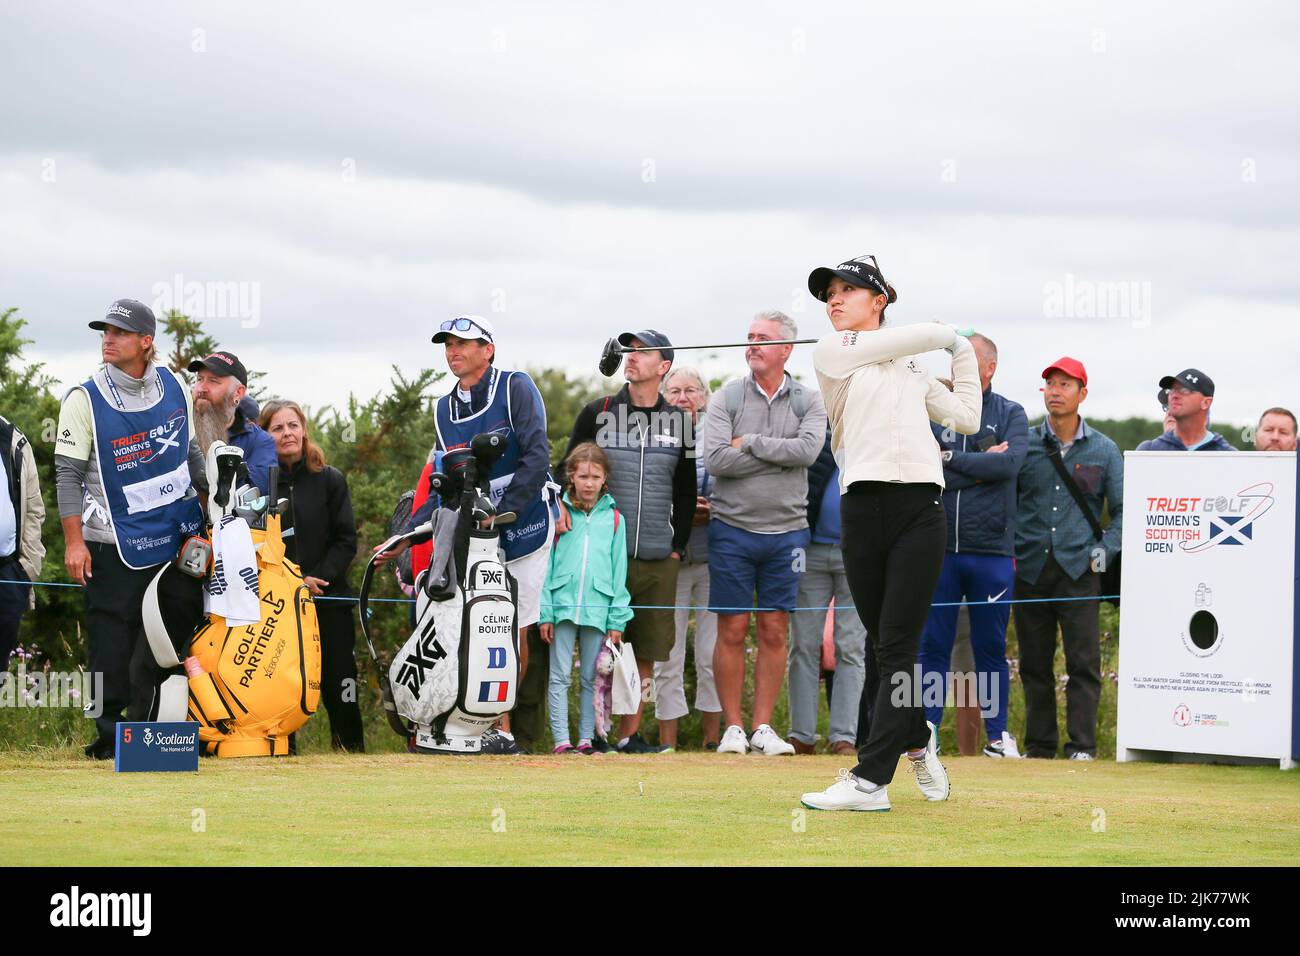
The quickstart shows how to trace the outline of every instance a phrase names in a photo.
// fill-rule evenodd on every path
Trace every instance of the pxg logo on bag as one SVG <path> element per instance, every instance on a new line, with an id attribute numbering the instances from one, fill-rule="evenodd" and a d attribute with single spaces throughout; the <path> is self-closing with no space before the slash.
<path id="1" fill-rule="evenodd" d="M 154 722 L 120 722 L 116 723 L 117 741 L 114 770 L 119 772 L 178 771 L 195 772 L 199 769 L 198 722 Z"/>

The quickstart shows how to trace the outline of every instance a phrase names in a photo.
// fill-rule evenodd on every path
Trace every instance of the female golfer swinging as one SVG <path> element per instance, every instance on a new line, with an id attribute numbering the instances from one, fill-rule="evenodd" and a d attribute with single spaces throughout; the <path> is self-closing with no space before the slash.
<path id="1" fill-rule="evenodd" d="M 938 759 L 935 728 L 925 720 L 917 663 L 919 642 L 944 558 L 946 535 L 941 454 L 929 425 L 931 420 L 962 434 L 976 433 L 980 424 L 981 392 L 975 353 L 968 340 L 946 325 L 927 323 L 883 330 L 885 308 L 897 298 L 873 256 L 863 256 L 830 268 L 817 268 L 807 280 L 811 294 L 824 302 L 835 332 L 818 340 L 814 362 L 832 429 L 832 449 L 840 467 L 842 546 L 844 563 L 855 605 L 874 645 L 880 678 L 869 736 L 852 771 L 842 769 L 838 780 L 824 791 L 803 794 L 803 805 L 822 810 L 889 811 L 887 789 L 901 754 L 905 752 L 924 797 L 934 802 L 949 798 L 948 774 Z M 913 356 L 940 348 L 952 353 L 952 390 L 931 376 Z"/>

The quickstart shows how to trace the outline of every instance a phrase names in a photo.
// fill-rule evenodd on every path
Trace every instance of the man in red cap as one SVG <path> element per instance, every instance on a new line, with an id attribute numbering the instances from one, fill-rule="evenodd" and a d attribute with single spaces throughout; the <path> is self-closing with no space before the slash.
<path id="1" fill-rule="evenodd" d="M 1058 625 L 1062 635 L 1068 676 L 1066 756 L 1087 761 L 1095 757 L 1098 703 L 1100 695 L 1099 573 L 1118 557 L 1121 541 L 1123 497 L 1123 461 L 1114 441 L 1089 427 L 1077 411 L 1087 395 L 1087 372 L 1079 360 L 1065 356 L 1043 370 L 1046 420 L 1029 429 L 1029 447 L 1018 478 L 1014 620 L 1020 647 L 1020 673 L 1026 700 L 1025 755 L 1032 758 L 1057 756 L 1056 681 L 1053 666 Z M 1105 508 L 1109 509 L 1110 523 L 1099 541 L 1076 498 L 1080 497 L 1097 523 Z"/>

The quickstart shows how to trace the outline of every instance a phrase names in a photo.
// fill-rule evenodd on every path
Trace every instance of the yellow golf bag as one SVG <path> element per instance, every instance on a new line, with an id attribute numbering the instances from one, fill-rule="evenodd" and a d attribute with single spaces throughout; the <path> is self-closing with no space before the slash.
<path id="1" fill-rule="evenodd" d="M 231 628 L 220 614 L 209 613 L 195 629 L 203 583 L 172 565 L 165 565 L 148 587 L 143 608 L 145 632 L 157 663 L 168 675 L 156 692 L 156 720 L 197 720 L 204 752 L 220 757 L 287 756 L 289 735 L 303 726 L 319 706 L 321 672 L 321 652 L 317 611 L 297 565 L 286 559 L 279 514 L 267 514 L 264 528 L 249 529 L 256 555 L 259 622 Z"/>
<path id="2" fill-rule="evenodd" d="M 192 638 L 189 652 L 202 671 L 188 676 L 188 719 L 199 721 L 199 736 L 207 752 L 221 757 L 280 756 L 288 754 L 288 735 L 303 726 L 319 706 L 321 651 L 316 608 L 298 567 L 285 558 L 279 515 L 269 515 L 264 530 L 251 530 L 257 557 L 261 622 L 231 629 L 221 616 L 213 614 Z"/>

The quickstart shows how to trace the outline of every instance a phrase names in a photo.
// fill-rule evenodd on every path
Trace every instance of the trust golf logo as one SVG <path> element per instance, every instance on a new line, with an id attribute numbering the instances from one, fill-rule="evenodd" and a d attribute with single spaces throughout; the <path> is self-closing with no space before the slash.
<path id="1" fill-rule="evenodd" d="M 150 893 L 84 893 L 74 884 L 68 893 L 56 893 L 51 898 L 50 926 L 72 928 L 130 928 L 134 936 L 141 937 L 150 935 L 152 901 Z"/>
<path id="2" fill-rule="evenodd" d="M 182 407 L 171 412 L 165 423 L 150 430 L 112 438 L 109 443 L 117 470 L 121 471 L 131 469 L 152 461 L 172 449 L 181 452 L 181 440 L 187 417 Z"/>
<path id="3" fill-rule="evenodd" d="M 1244 488 L 1232 495 L 1212 493 L 1201 496 L 1150 496 L 1146 498 L 1144 537 L 1144 550 L 1149 553 L 1183 554 L 1198 554 L 1218 546 L 1243 546 L 1255 539 L 1258 520 L 1271 510 L 1275 500 L 1273 482 L 1260 482 Z"/>

